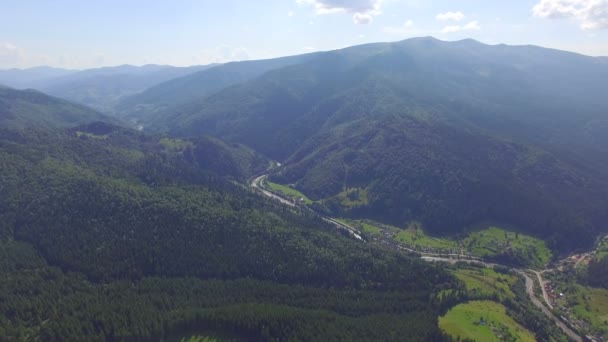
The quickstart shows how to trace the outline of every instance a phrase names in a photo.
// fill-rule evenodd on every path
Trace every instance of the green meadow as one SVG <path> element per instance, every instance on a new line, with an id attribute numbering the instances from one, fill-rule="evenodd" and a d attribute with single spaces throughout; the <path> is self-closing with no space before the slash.
<path id="1" fill-rule="evenodd" d="M 266 184 L 270 189 L 283 195 L 297 200 L 303 198 L 305 204 L 311 204 L 314 202 L 305 195 L 297 190 L 285 185 L 280 184 L 271 182 L 266 179 Z"/>
<path id="2" fill-rule="evenodd" d="M 534 334 L 516 322 L 506 314 L 506 308 L 501 304 L 491 301 L 483 300 L 485 301 L 473 301 L 457 305 L 451 309 L 443 316 L 439 318 L 439 327 L 445 332 L 455 338 L 465 339 L 466 338 L 478 341 L 501 341 L 506 340 L 529 341 L 535 341 Z"/>
<path id="3" fill-rule="evenodd" d="M 507 298 L 511 299 L 516 298 L 510 287 L 517 282 L 517 277 L 513 275 L 499 273 L 490 268 L 483 268 L 471 267 L 469 268 L 460 268 L 452 271 L 455 277 L 464 282 L 467 289 L 470 293 L 485 296 L 489 296 L 495 294 L 502 300 Z"/>

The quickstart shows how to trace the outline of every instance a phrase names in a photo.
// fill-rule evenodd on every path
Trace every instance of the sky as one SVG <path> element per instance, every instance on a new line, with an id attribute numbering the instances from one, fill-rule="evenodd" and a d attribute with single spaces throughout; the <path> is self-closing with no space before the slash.
<path id="1" fill-rule="evenodd" d="M 593 56 L 608 56 L 608 0 L 237 0 L 109 0 L 99 1 L 77 0 L 0 0 L 0 69 L 33 67 L 43 65 L 72 69 L 79 69 L 128 64 L 136 65 L 161 64 L 184 66 L 283 56 L 323 50 L 331 50 L 364 43 L 397 41 L 413 37 L 430 36 L 449 41 L 472 38 L 488 44 L 535 45 L 572 51 Z"/>

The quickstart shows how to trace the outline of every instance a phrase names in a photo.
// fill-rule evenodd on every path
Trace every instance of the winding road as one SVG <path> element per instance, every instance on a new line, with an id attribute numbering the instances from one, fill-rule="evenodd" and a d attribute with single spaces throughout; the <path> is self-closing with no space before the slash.
<path id="1" fill-rule="evenodd" d="M 525 270 L 511 268 L 510 266 L 505 266 L 510 268 L 525 279 L 526 289 L 528 295 L 532 303 L 537 307 L 549 318 L 554 321 L 569 338 L 573 341 L 582 342 L 582 338 L 551 312 L 552 307 L 548 295 L 545 290 L 541 272 L 532 270 L 528 270 L 536 275 L 541 288 L 543 297 L 546 305 L 541 302 L 534 294 L 534 280 L 527 274 Z M 499 264 L 486 262 L 479 258 L 464 254 L 445 254 L 423 253 L 401 246 L 398 248 L 420 255 L 421 259 L 430 262 L 446 262 L 452 264 L 459 262 L 464 262 L 489 267 L 499 266 Z M 264 180 L 268 177 L 267 173 L 251 179 L 250 186 L 256 191 L 258 191 L 266 196 L 286 205 L 293 207 L 302 207 L 297 205 L 291 200 L 280 196 L 266 189 L 263 185 Z M 355 228 L 344 224 L 332 218 L 322 216 L 307 207 L 303 206 L 320 217 L 325 221 L 333 224 L 339 229 L 345 230 L 358 240 L 364 241 L 361 236 L 361 232 Z"/>

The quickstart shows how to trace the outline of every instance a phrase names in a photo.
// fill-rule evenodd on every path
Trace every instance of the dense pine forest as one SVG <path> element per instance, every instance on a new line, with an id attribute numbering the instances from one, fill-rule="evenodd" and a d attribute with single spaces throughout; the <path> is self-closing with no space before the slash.
<path id="1" fill-rule="evenodd" d="M 188 331 L 206 333 L 230 332 L 238 339 L 313 340 L 321 337 L 346 340 L 404 339 L 413 341 L 444 338 L 436 326 L 439 304 L 432 300 L 439 285 L 447 286 L 455 281 L 445 273 L 414 258 L 395 254 L 340 236 L 319 219 L 266 200 L 237 183 L 265 165 L 267 160 L 238 145 L 228 146 L 213 139 L 176 140 L 147 135 L 107 124 L 97 123 L 65 130 L 51 129 L 1 130 L 0 135 L 0 194 L 2 269 L 6 276 L 1 288 L 2 317 L 0 334 L 7 340 L 87 340 L 122 339 L 155 340 Z"/>

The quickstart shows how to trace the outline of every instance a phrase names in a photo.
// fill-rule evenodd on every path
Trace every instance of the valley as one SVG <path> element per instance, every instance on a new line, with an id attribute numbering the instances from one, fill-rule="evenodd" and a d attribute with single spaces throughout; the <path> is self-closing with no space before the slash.
<path id="1" fill-rule="evenodd" d="M 535 340 L 532 334 L 505 315 L 505 307 L 497 303 L 506 299 L 516 299 L 510 287 L 515 286 L 517 277 L 524 278 L 527 296 L 533 305 L 538 308 L 562 330 L 572 341 L 583 341 L 582 335 L 591 340 L 599 340 L 606 337 L 602 333 L 594 336 L 574 318 L 566 318 L 554 309 L 554 301 L 547 293 L 547 282 L 542 275 L 546 273 L 563 274 L 565 267 L 575 268 L 590 255 L 603 252 L 604 243 L 608 238 L 600 239 L 596 249 L 587 253 L 567 257 L 562 260 L 553 262 L 559 268 L 546 268 L 551 258 L 550 252 L 540 240 L 492 227 L 487 230 L 473 233 L 462 240 L 457 241 L 426 236 L 418 226 L 404 230 L 368 221 L 337 219 L 323 217 L 323 219 L 333 222 L 338 229 L 348 229 L 358 240 L 362 234 L 368 242 L 377 244 L 382 247 L 413 253 L 430 262 L 443 262 L 454 265 L 460 263 L 480 266 L 482 269 L 458 268 L 454 270 L 455 276 L 466 284 L 467 290 L 482 298 L 496 296 L 499 301 L 473 302 L 456 306 L 444 317 L 440 318 L 440 327 L 454 337 L 488 340 L 495 334 L 498 339 L 510 339 L 504 335 L 516 334 L 515 340 L 530 341 Z M 501 236 L 507 241 L 511 234 L 515 241 L 520 241 L 538 253 L 520 265 L 502 265 L 489 257 L 494 255 L 487 252 L 488 247 L 478 248 L 479 244 L 470 242 L 489 237 L 489 242 Z M 310 202 L 300 200 L 306 196 L 296 191 L 284 191 L 289 186 L 267 186 L 267 175 L 262 175 L 255 178 L 250 184 L 253 189 L 286 205 L 312 210 L 306 207 Z M 496 266 L 510 271 L 513 275 L 501 275 L 495 272 Z M 464 245 L 473 246 L 469 253 L 464 253 Z M 603 319 L 604 310 L 592 320 Z M 608 299 L 608 292 L 595 289 Z M 536 266 L 540 269 L 520 268 L 522 266 Z M 596 305 L 603 310 L 603 299 Z M 509 245 L 508 249 L 518 249 Z M 489 246 L 486 242 L 480 246 Z M 488 315 L 491 310 L 494 315 Z"/>
<path id="2" fill-rule="evenodd" d="M 440 341 L 608 341 L 608 166 L 607 113 L 608 65 L 606 59 L 531 45 L 486 44 L 476 40 L 420 37 L 291 55 L 225 62 L 209 58 L 206 65 L 178 66 L 151 64 L 103 66 L 80 70 L 55 67 L 0 70 L 0 135 L 0 341 Z M 289 9 L 289 21 L 304 18 Z M 0 42 L 0 65 L 3 51 L 8 45 Z M 297 1 L 300 9 L 313 3 Z M 351 12 L 333 9 L 331 15 Z"/>

